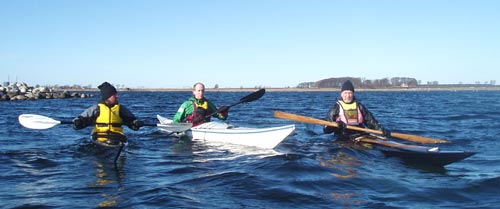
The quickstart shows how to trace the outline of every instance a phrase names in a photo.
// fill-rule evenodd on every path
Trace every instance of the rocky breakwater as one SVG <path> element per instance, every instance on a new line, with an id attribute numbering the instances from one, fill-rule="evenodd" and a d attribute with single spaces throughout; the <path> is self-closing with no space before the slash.
<path id="1" fill-rule="evenodd" d="M 71 93 L 66 90 L 56 90 L 55 88 L 43 87 L 29 87 L 26 83 L 20 82 L 10 83 L 8 86 L 0 86 L 0 101 L 6 101 L 27 100 L 50 99 L 75 98 L 83 98 L 94 97 L 94 94 L 90 94 L 77 92 Z"/>

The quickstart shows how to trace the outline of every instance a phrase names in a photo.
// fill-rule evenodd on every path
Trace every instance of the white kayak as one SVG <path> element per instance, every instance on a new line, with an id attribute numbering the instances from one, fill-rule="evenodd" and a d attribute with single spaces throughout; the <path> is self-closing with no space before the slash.
<path id="1" fill-rule="evenodd" d="M 202 140 L 227 143 L 270 149 L 274 148 L 288 136 L 293 133 L 295 129 L 295 125 L 290 125 L 267 128 L 249 128 L 233 126 L 226 123 L 216 122 L 207 122 L 192 128 L 184 133 L 184 137 L 194 140 Z M 158 120 L 162 123 L 171 123 L 171 120 L 158 115 Z M 162 130 L 167 132 L 167 130 Z M 160 131 L 161 129 L 159 125 Z"/>
<path id="2" fill-rule="evenodd" d="M 184 132 L 188 130 L 192 127 L 192 123 L 173 123 L 173 120 L 157 115 L 157 119 L 159 120 L 160 124 L 157 124 L 157 127 L 161 130 L 167 132 L 172 132 L 177 133 Z"/>

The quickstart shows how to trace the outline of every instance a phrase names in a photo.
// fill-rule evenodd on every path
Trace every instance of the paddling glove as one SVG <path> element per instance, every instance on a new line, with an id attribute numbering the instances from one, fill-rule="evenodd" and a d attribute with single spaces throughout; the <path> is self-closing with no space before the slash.
<path id="1" fill-rule="evenodd" d="M 342 121 L 337 121 L 338 129 L 342 132 L 344 132 L 346 128 L 346 124 Z"/>
<path id="2" fill-rule="evenodd" d="M 229 111 L 229 106 L 222 106 L 218 108 L 217 111 L 217 112 L 223 114 L 224 112 L 227 116 L 227 112 Z"/>
<path id="3" fill-rule="evenodd" d="M 139 130 L 140 127 L 144 125 L 144 122 L 139 120 L 134 120 L 130 126 L 131 129 L 136 131 Z"/>
<path id="4" fill-rule="evenodd" d="M 82 116 L 78 116 L 77 118 L 73 119 L 73 129 L 77 130 L 82 129 L 86 127 L 85 122 Z"/>
<path id="5" fill-rule="evenodd" d="M 222 116 L 224 118 L 226 118 L 228 114 L 229 108 L 229 106 L 222 106 L 218 108 L 217 111 L 221 117 Z"/>
<path id="6" fill-rule="evenodd" d="M 334 127 L 330 126 L 324 126 L 323 129 L 323 133 L 326 134 L 330 134 L 334 132 L 335 131 Z"/>
<path id="7" fill-rule="evenodd" d="M 382 130 L 384 138 L 385 137 L 390 137 L 391 135 L 391 131 L 387 129 L 383 128 Z"/>

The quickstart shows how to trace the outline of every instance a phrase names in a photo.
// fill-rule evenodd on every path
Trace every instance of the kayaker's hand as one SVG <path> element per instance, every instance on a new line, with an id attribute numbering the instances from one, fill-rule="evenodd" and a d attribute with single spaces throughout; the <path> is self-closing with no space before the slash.
<path id="1" fill-rule="evenodd" d="M 383 128 L 382 130 L 384 138 L 385 137 L 390 137 L 391 135 L 391 131 L 387 129 Z"/>
<path id="2" fill-rule="evenodd" d="M 86 126 L 85 122 L 82 116 L 78 116 L 77 118 L 73 119 L 73 125 L 73 129 L 77 130 L 85 128 Z"/>
<path id="3" fill-rule="evenodd" d="M 337 121 L 338 129 L 342 132 L 344 132 L 346 128 L 346 124 L 342 121 Z"/>
<path id="4" fill-rule="evenodd" d="M 222 116 L 224 118 L 226 118 L 228 114 L 229 108 L 229 106 L 222 106 L 218 108 L 217 111 L 221 117 Z"/>
<path id="5" fill-rule="evenodd" d="M 324 126 L 323 129 L 323 133 L 325 134 L 329 134 L 334 132 L 335 131 L 334 127 L 330 126 Z"/>
<path id="6" fill-rule="evenodd" d="M 223 113 L 227 114 L 227 112 L 228 112 L 230 107 L 228 106 L 222 106 L 218 108 L 217 111 L 219 113 Z"/>
<path id="7" fill-rule="evenodd" d="M 131 125 L 130 127 L 131 129 L 136 131 L 140 129 L 140 126 L 141 128 L 144 124 L 144 122 L 139 120 L 134 120 Z"/>

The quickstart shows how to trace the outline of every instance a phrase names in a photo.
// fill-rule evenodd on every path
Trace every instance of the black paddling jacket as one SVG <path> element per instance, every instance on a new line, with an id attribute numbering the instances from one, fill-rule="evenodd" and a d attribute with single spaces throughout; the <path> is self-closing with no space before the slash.
<path id="1" fill-rule="evenodd" d="M 87 108 L 82 114 L 81 112 L 80 116 L 83 117 L 84 123 L 87 126 L 94 124 L 96 120 L 100 113 L 100 110 L 97 104 Z M 120 108 L 119 113 L 120 117 L 123 121 L 123 124 L 126 125 L 130 128 L 131 125 L 133 121 L 137 119 L 135 115 L 128 109 L 124 106 L 120 104 Z"/>

